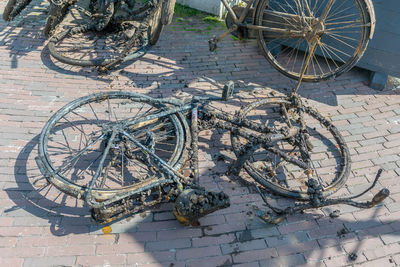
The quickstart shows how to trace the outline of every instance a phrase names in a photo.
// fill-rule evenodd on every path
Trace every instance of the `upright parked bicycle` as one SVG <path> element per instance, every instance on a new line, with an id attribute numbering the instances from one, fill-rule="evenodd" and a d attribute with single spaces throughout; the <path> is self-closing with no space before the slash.
<path id="1" fill-rule="evenodd" d="M 370 40 L 373 36 L 375 28 L 375 15 L 372 0 L 249 0 L 245 8 L 239 5 L 231 8 L 226 0 L 221 0 L 228 12 L 226 23 L 229 29 L 218 38 L 214 37 L 209 41 L 211 50 L 215 50 L 217 43 L 231 33 L 241 38 L 256 37 L 259 45 L 264 55 L 271 65 L 283 74 L 294 79 L 310 82 L 317 82 L 333 78 L 347 71 L 357 63 L 364 53 Z"/>

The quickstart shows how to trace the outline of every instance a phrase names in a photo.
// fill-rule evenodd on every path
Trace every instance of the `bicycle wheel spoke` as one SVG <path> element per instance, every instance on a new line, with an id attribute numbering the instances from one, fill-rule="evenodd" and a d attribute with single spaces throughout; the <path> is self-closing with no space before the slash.
<path id="1" fill-rule="evenodd" d="M 275 27 L 304 33 L 296 35 L 288 36 L 278 33 L 268 32 L 268 30 L 260 31 L 257 37 L 265 56 L 270 63 L 283 74 L 295 79 L 302 77 L 304 81 L 314 81 L 325 80 L 339 75 L 352 67 L 359 59 L 359 54 L 364 52 L 369 38 L 365 33 L 372 27 L 368 17 L 363 15 L 363 12 L 370 12 L 357 0 L 352 1 L 326 0 L 261 0 L 262 4 L 258 7 L 264 9 L 262 14 L 258 13 L 257 24 L 266 27 Z M 315 41 L 317 37 L 324 45 L 318 44 L 314 55 L 307 56 Z M 338 67 L 332 67 L 337 63 L 329 62 L 335 60 L 341 61 Z M 319 24 L 316 19 L 323 20 L 323 25 Z M 305 59 L 309 60 L 309 65 L 305 66 Z M 272 12 L 282 12 L 279 16 Z M 273 14 L 277 19 L 268 16 Z M 323 60 L 319 60 L 319 56 L 323 57 Z M 305 69 L 305 76 L 301 75 Z M 330 54 L 335 58 L 329 58 Z"/>
<path id="2" fill-rule="evenodd" d="M 354 38 L 349 37 L 344 35 L 337 34 L 329 32 L 330 33 L 325 34 L 327 35 L 336 36 L 338 38 L 346 39 L 350 41 L 358 42 L 358 40 Z"/>
<path id="3" fill-rule="evenodd" d="M 370 24 L 364 25 L 362 25 L 361 22 L 361 20 L 357 19 L 358 20 L 348 21 L 343 21 L 337 22 L 325 23 L 325 26 L 337 25 L 350 24 L 349 26 L 356 26 L 360 27 L 365 26 L 370 26 Z M 356 25 L 351 25 L 353 24 L 357 24 Z M 358 24 L 355 23 L 359 23 L 361 24 Z"/>
<path id="4" fill-rule="evenodd" d="M 334 56 L 340 60 L 340 61 L 344 62 L 346 61 L 334 52 L 332 46 L 330 46 L 326 44 L 322 44 L 325 48 L 331 52 Z"/>
<path id="5" fill-rule="evenodd" d="M 347 178 L 343 176 L 344 168 L 348 168 L 348 158 L 344 159 L 340 147 L 342 143 L 337 141 L 342 137 L 336 136 L 333 126 L 324 124 L 325 120 L 306 109 L 299 112 L 298 108 L 292 105 L 289 97 L 286 102 L 272 98 L 261 100 L 256 106 L 254 103 L 242 109 L 238 116 L 242 119 L 257 118 L 257 122 L 263 124 L 267 122 L 278 132 L 283 128 L 290 127 L 288 128 L 298 127 L 302 130 L 291 140 L 284 139 L 272 144 L 264 145 L 258 148 L 250 157 L 244 167 L 251 177 L 264 186 L 276 193 L 299 198 L 308 198 L 306 183 L 310 177 L 317 179 L 326 190 L 331 192 L 337 189 L 333 186 Z M 238 154 L 245 143 L 243 138 L 232 132 L 232 142 L 235 153 Z M 280 111 L 282 107 L 286 107 L 289 118 L 285 119 Z M 318 64 L 316 60 L 313 67 L 318 68 Z M 325 156 L 319 156 L 322 152 Z M 253 133 L 257 135 L 263 133 Z"/>

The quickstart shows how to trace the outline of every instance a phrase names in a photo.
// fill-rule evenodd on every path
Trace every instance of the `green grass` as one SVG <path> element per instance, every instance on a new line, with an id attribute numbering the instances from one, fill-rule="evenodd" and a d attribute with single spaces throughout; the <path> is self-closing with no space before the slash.
<path id="1" fill-rule="evenodd" d="M 177 21 L 182 22 L 186 21 L 185 20 L 184 18 L 191 17 L 197 17 L 201 19 L 203 21 L 214 26 L 222 25 L 225 26 L 225 25 L 224 21 L 218 18 L 218 17 L 202 11 L 182 5 L 177 3 L 175 6 L 175 10 L 174 11 L 177 18 Z"/>
<path id="2" fill-rule="evenodd" d="M 208 13 L 186 6 L 177 3 L 174 10 L 175 14 L 176 21 L 183 25 L 192 25 L 193 27 L 191 18 L 197 18 L 204 22 L 204 23 L 209 24 L 203 29 L 199 29 L 191 27 L 185 27 L 182 29 L 186 31 L 197 32 L 201 32 L 205 31 L 208 35 L 212 29 L 219 26 L 225 27 L 225 22 L 217 17 Z"/>
<path id="3" fill-rule="evenodd" d="M 220 23 L 221 23 L 221 21 L 218 17 L 214 16 L 211 16 L 209 15 L 202 18 L 203 21 L 211 24 L 216 25 Z"/>
<path id="4" fill-rule="evenodd" d="M 207 13 L 200 11 L 196 9 L 185 6 L 177 3 L 175 6 L 174 11 L 176 16 L 179 17 L 187 17 L 198 16 L 202 16 L 207 15 Z"/>
<path id="5" fill-rule="evenodd" d="M 202 32 L 202 30 L 197 28 L 184 28 L 185 31 L 195 32 L 200 33 Z"/>

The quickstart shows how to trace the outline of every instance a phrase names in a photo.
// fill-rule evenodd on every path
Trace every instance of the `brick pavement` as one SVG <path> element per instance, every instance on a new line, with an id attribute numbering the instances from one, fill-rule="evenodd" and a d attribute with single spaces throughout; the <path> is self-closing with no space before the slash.
<path id="1" fill-rule="evenodd" d="M 202 218 L 198 227 L 183 227 L 177 223 L 170 211 L 171 204 L 162 204 L 142 214 L 113 225 L 111 234 L 104 235 L 99 227 L 90 221 L 87 207 L 52 188 L 40 188 L 44 184 L 34 161 L 37 151 L 38 134 L 50 115 L 63 105 L 77 97 L 96 92 L 111 90 L 126 90 L 164 97 L 173 95 L 179 90 L 194 94 L 216 91 L 228 80 L 234 80 L 238 88 L 244 91 L 238 98 L 223 105 L 226 110 L 235 111 L 244 103 L 263 96 L 270 89 L 262 89 L 267 86 L 282 92 L 294 84 L 270 67 L 253 41 L 237 42 L 227 38 L 216 53 L 208 52 L 207 39 L 215 32 L 222 31 L 219 27 L 195 32 L 188 30 L 185 22 L 175 22 L 167 28 L 158 44 L 141 60 L 126 66 L 123 70 L 100 76 L 91 70 L 72 67 L 52 61 L 44 47 L 46 41 L 41 32 L 44 17 L 43 7 L 32 11 L 37 17 L 30 14 L 10 25 L 0 22 L 0 247 L 0 266 L 197 266 L 288 266 L 293 265 L 330 266 L 356 265 L 371 266 L 400 266 L 400 190 L 398 179 L 400 172 L 400 91 L 377 92 L 367 87 L 368 73 L 362 70 L 355 69 L 334 81 L 305 85 L 299 92 L 309 98 L 308 102 L 333 121 L 343 133 L 350 148 L 353 161 L 352 170 L 347 186 L 339 191 L 344 195 L 362 190 L 380 167 L 386 169 L 378 187 L 387 186 L 391 191 L 391 196 L 384 204 L 370 210 L 360 210 L 343 206 L 321 209 L 290 217 L 278 226 L 266 225 L 252 216 L 252 205 L 260 205 L 261 198 L 237 179 L 223 175 L 226 165 L 213 162 L 210 154 L 220 151 L 228 155 L 229 135 L 208 131 L 201 133 L 201 183 L 209 189 L 224 190 L 232 198 L 232 206 Z M 339 218 L 332 219 L 327 215 L 338 207 L 342 213 Z M 189 27 L 200 29 L 208 27 L 198 22 Z M 339 237 L 337 232 L 346 227 L 350 232 Z M 356 261 L 349 261 L 349 253 L 357 253 Z M 0 1 L 1 11 L 6 1 Z M 17 27 L 24 21 L 24 28 Z M 277 203 L 286 203 L 281 198 Z"/>

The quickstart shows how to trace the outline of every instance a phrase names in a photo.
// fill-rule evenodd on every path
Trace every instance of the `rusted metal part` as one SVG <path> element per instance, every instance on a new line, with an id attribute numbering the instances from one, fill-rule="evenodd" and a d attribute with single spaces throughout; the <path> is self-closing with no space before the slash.
<path id="1" fill-rule="evenodd" d="M 161 22 L 163 25 L 167 25 L 171 23 L 173 18 L 174 13 L 174 9 L 176 1 L 177 0 L 169 0 L 164 2 L 163 4 L 161 14 Z"/>
<path id="2" fill-rule="evenodd" d="M 50 4 L 44 32 L 47 37 L 51 37 L 55 32 L 57 27 L 71 9 L 76 9 L 82 14 L 86 16 L 80 21 L 78 26 L 63 30 L 51 38 L 49 44 L 49 51 L 52 56 L 63 63 L 80 66 L 86 66 L 99 67 L 101 72 L 116 66 L 121 63 L 139 58 L 145 54 L 150 46 L 156 44 L 165 25 L 171 23 L 174 11 L 174 7 L 176 0 L 131 0 L 127 1 L 119 0 L 79 0 L 49 0 Z M 80 56 L 68 55 L 64 55 L 56 49 L 57 44 L 74 36 L 83 33 L 91 32 L 101 32 L 106 36 L 112 36 L 115 43 L 120 51 L 120 55 L 109 58 L 103 55 L 93 59 L 93 57 L 88 55 L 86 60 Z M 7 22 L 15 18 L 32 0 L 9 0 L 3 13 L 3 17 Z M 121 43 L 124 43 L 124 49 L 121 48 Z"/>
<path id="3" fill-rule="evenodd" d="M 199 134 L 198 127 L 198 108 L 197 106 L 192 109 L 191 114 L 191 127 L 192 143 L 191 152 L 192 150 L 191 163 L 191 167 L 193 174 L 195 184 L 199 184 L 199 168 L 198 147 L 198 132 Z"/>
<path id="4" fill-rule="evenodd" d="M 185 189 L 177 198 L 174 203 L 173 212 L 178 221 L 185 225 L 190 225 L 198 221 L 199 218 L 220 209 L 226 208 L 230 206 L 229 198 L 226 194 L 222 192 L 218 193 L 207 191 L 203 189 Z"/>
<path id="5" fill-rule="evenodd" d="M 49 11 L 44 31 L 46 37 L 51 37 L 49 36 L 53 35 L 54 31 L 58 25 L 64 18 L 67 13 L 70 6 L 74 5 L 78 0 L 65 0 L 57 2 L 55 1 L 50 1 Z"/>
<path id="6" fill-rule="evenodd" d="M 261 195 L 267 206 L 272 207 L 273 212 L 267 213 L 260 210 L 257 213 L 258 216 L 266 222 L 273 224 L 277 224 L 284 220 L 288 216 L 308 209 L 319 208 L 327 206 L 343 204 L 352 206 L 364 209 L 371 208 L 379 204 L 384 200 L 390 195 L 390 191 L 386 188 L 382 189 L 373 197 L 371 201 L 361 202 L 356 202 L 351 199 L 357 198 L 367 193 L 371 189 L 375 186 L 381 176 L 382 170 L 379 170 L 372 185 L 366 190 L 361 193 L 351 197 L 345 198 L 335 198 L 329 199 L 323 196 L 322 192 L 322 188 L 315 179 L 309 179 L 307 184 L 308 188 L 308 194 L 310 194 L 310 198 L 309 202 L 297 204 L 293 207 L 289 207 L 283 210 L 277 208 L 270 205 L 263 194 L 259 191 Z"/>
<path id="7" fill-rule="evenodd" d="M 191 121 L 190 127 L 184 127 L 176 134 L 193 137 L 185 143 L 185 150 L 191 151 L 191 165 L 192 177 L 198 177 L 198 134 L 201 129 L 210 128 L 217 128 L 229 131 L 233 137 L 239 137 L 246 141 L 243 145 L 233 140 L 233 145 L 237 158 L 230 170 L 237 175 L 243 167 L 252 175 L 248 168 L 248 160 L 260 146 L 285 161 L 291 163 L 306 171 L 308 178 L 306 182 L 307 191 L 300 194 L 293 189 L 286 192 L 279 190 L 268 183 L 263 184 L 253 176 L 259 182 L 276 193 L 305 201 L 292 207 L 281 209 L 272 206 L 258 188 L 259 193 L 272 212 L 266 213 L 258 210 L 257 215 L 269 223 L 279 223 L 288 216 L 308 209 L 340 204 L 346 204 L 361 208 L 370 208 L 382 202 L 389 194 L 389 190 L 383 188 L 371 201 L 359 202 L 351 200 L 366 193 L 376 185 L 383 171 L 379 171 L 372 185 L 365 191 L 352 197 L 331 199 L 327 197 L 343 185 L 347 178 L 350 166 L 348 150 L 340 134 L 332 124 L 311 108 L 304 106 L 297 94 L 290 97 L 265 99 L 252 104 L 234 116 L 214 108 L 208 105 L 209 100 L 216 100 L 216 97 L 193 97 L 191 103 L 185 104 L 181 101 L 169 99 L 154 99 L 150 97 L 132 93 L 112 92 L 104 94 L 97 94 L 80 99 L 69 104 L 54 115 L 42 133 L 48 132 L 55 118 L 63 118 L 65 110 L 72 111 L 74 107 L 80 107 L 79 103 L 94 102 L 114 97 L 125 99 L 132 99 L 144 103 L 149 103 L 160 108 L 160 112 L 101 125 L 102 133 L 98 139 L 102 139 L 104 151 L 95 174 L 87 187 L 80 188 L 71 184 L 60 178 L 58 170 L 51 169 L 40 140 L 38 165 L 45 178 L 62 191 L 75 197 L 84 199 L 93 209 L 93 218 L 102 223 L 109 222 L 139 211 L 165 200 L 174 202 L 173 212 L 180 222 L 187 225 L 195 223 L 199 218 L 216 210 L 229 207 L 229 197 L 223 193 L 209 192 L 195 184 L 177 168 L 170 165 L 155 153 L 155 142 L 157 138 L 154 133 L 143 131 L 137 135 L 129 129 L 141 129 L 154 123 L 162 122 L 164 118 L 174 116 L 179 117 L 182 124 L 188 125 L 184 120 L 183 113 L 187 114 L 187 119 Z M 337 179 L 328 186 L 323 187 L 315 168 L 310 159 L 309 148 L 306 141 L 308 132 L 303 114 L 311 115 L 329 130 L 338 144 L 341 155 L 341 171 Z M 151 177 L 110 195 L 106 189 L 102 191 L 94 187 L 100 173 L 104 168 L 104 160 L 109 154 L 112 159 L 113 147 L 123 147 L 122 153 L 128 158 L 139 160 L 151 170 Z M 249 108 L 255 108 L 261 105 L 272 103 L 277 104 L 282 110 L 282 120 L 287 122 L 288 127 L 276 128 L 253 122 L 246 118 L 246 113 Z M 298 157 L 287 154 L 274 144 L 279 140 L 301 148 Z M 296 122 L 299 126 L 291 123 L 290 112 L 297 112 Z M 75 158 L 89 149 L 90 143 L 75 156 Z M 229 93 L 224 92 L 222 99 L 226 100 Z M 269 176 L 274 177 L 274 170 L 271 168 Z M 154 129 L 160 129 L 165 127 L 161 124 Z M 46 140 L 46 135 L 42 134 L 41 139 Z"/>

